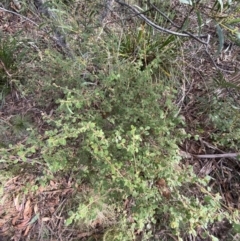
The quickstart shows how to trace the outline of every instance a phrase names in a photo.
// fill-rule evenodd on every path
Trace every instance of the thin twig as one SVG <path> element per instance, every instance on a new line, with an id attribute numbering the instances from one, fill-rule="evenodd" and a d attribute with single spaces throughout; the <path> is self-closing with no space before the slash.
<path id="1" fill-rule="evenodd" d="M 193 4 L 194 3 L 191 9 L 190 10 L 187 14 L 187 15 L 184 19 L 180 28 L 182 29 L 183 28 L 185 23 L 188 19 L 190 15 L 196 7 L 196 5 L 201 1 L 199 0 L 197 2 L 196 0 L 195 4 L 193 0 Z"/>
<path id="2" fill-rule="evenodd" d="M 237 159 L 238 156 L 240 156 L 240 153 L 226 153 L 222 154 L 208 154 L 196 155 L 190 154 L 193 156 L 199 158 L 211 158 L 209 159 L 218 158 L 232 158 Z"/>
<path id="3" fill-rule="evenodd" d="M 205 51 L 209 57 L 216 69 L 217 69 L 221 72 L 223 72 L 232 73 L 233 71 L 226 70 L 221 68 L 217 65 L 215 61 L 212 57 L 210 53 L 209 54 L 208 46 L 206 46 Z"/>
<path id="4" fill-rule="evenodd" d="M 2 61 L 1 59 L 0 61 L 0 65 L 1 65 L 8 76 L 8 77 L 12 77 L 12 76 L 8 71 L 5 65 Z"/>
<path id="5" fill-rule="evenodd" d="M 0 121 L 0 122 L 4 122 L 5 123 L 9 126 L 12 127 L 13 125 L 9 122 L 1 118 Z"/>
<path id="6" fill-rule="evenodd" d="M 165 14 L 161 11 L 160 10 L 159 8 L 158 8 L 153 4 L 149 2 L 150 6 L 151 6 L 161 15 L 165 18 L 175 27 L 179 29 L 180 29 L 180 26 L 179 26 L 175 23 L 169 18 L 168 18 L 166 14 Z"/>
<path id="7" fill-rule="evenodd" d="M 13 11 L 8 10 L 4 8 L 0 7 L 0 10 L 2 10 L 6 12 L 11 13 L 24 19 L 30 22 L 36 26 L 39 27 L 39 25 L 30 19 L 24 16 Z"/>
<path id="8" fill-rule="evenodd" d="M 180 150 L 179 151 L 180 156 L 184 157 L 182 158 L 188 158 L 186 159 L 190 158 L 195 157 L 202 159 L 206 159 L 221 158 L 230 158 L 239 159 L 236 157 L 240 157 L 240 153 L 231 153 L 215 154 L 203 154 L 197 155 L 187 152 Z"/>
<path id="9" fill-rule="evenodd" d="M 160 31 L 174 35 L 181 37 L 191 37 L 201 43 L 205 45 L 208 45 L 209 41 L 205 42 L 200 39 L 201 38 L 208 38 L 209 40 L 209 35 L 205 35 L 197 36 L 190 33 L 186 31 L 183 31 L 183 33 L 176 32 L 168 29 L 166 29 L 158 25 L 157 25 L 150 20 L 142 14 L 136 9 L 137 6 L 134 8 L 137 13 L 139 13 L 139 16 L 146 21 L 147 24 L 153 27 L 159 31 Z"/>
<path id="10" fill-rule="evenodd" d="M 191 37 L 198 41 L 199 42 L 205 45 L 208 45 L 208 41 L 206 42 L 203 41 L 199 38 L 205 38 L 209 36 L 207 35 L 203 35 L 199 36 L 190 34 L 186 32 L 185 33 L 181 33 L 177 32 L 167 29 L 164 28 L 156 24 L 149 19 L 145 16 L 138 10 L 139 8 L 138 6 L 134 6 L 134 7 L 127 4 L 121 1 L 117 0 L 114 0 L 119 4 L 125 6 L 131 10 L 135 13 L 137 13 L 140 18 L 144 20 L 147 24 L 159 31 L 171 34 L 176 36 L 183 37 Z"/>

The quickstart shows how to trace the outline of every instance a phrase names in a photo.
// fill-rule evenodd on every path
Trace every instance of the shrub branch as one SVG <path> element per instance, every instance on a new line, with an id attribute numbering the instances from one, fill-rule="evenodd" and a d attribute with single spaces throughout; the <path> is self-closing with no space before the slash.
<path id="1" fill-rule="evenodd" d="M 190 33 L 186 31 L 183 31 L 183 33 L 173 31 L 162 27 L 156 24 L 146 17 L 143 13 L 138 10 L 140 8 L 137 6 L 132 6 L 121 1 L 117 0 L 115 0 L 117 3 L 128 8 L 133 12 L 137 14 L 136 16 L 141 18 L 142 19 L 150 26 L 159 31 L 174 35 L 180 37 L 190 37 L 201 43 L 205 45 L 208 45 L 209 41 L 202 41 L 200 38 L 207 38 L 207 40 L 209 40 L 210 39 L 208 35 L 195 35 Z M 160 10 L 158 8 L 158 12 L 168 20 L 170 19 L 164 15 L 166 14 L 162 14 Z M 169 21 L 176 27 L 177 26 L 173 21 Z"/>

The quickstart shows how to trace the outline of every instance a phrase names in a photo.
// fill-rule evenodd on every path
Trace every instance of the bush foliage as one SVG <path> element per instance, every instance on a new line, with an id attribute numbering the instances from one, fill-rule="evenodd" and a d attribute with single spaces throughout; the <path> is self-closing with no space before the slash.
<path id="1" fill-rule="evenodd" d="M 75 6 L 75 1 L 60 3 L 64 8 L 55 19 L 62 34 L 69 33 L 66 38 L 69 45 L 64 51 L 58 51 L 50 45 L 39 46 L 38 53 L 34 52 L 32 48 L 25 45 L 30 61 L 26 57 L 19 60 L 12 59 L 12 48 L 6 49 L 0 48 L 0 57 L 6 68 L 15 70 L 14 61 L 22 67 L 12 81 L 7 80 L 5 84 L 11 82 L 27 98 L 34 93 L 37 108 L 41 109 L 41 120 L 45 128 L 41 130 L 34 125 L 29 124 L 30 118 L 16 118 L 11 121 L 16 128 L 18 120 L 28 138 L 23 142 L 10 142 L 9 148 L 1 144 L 1 160 L 10 166 L 10 160 L 15 157 L 15 167 L 8 171 L 15 174 L 23 170 L 19 162 L 27 162 L 26 169 L 33 165 L 41 174 L 40 185 L 44 185 L 56 175 L 70 175 L 77 185 L 86 184 L 89 189 L 85 196 L 80 194 L 73 197 L 71 209 L 66 220 L 66 225 L 77 225 L 85 229 L 89 228 L 90 224 L 99 217 L 100 213 L 105 217 L 103 240 L 134 240 L 136 236 L 141 236 L 142 240 L 154 240 L 158 237 L 155 231 L 164 227 L 181 241 L 186 233 L 196 236 L 199 226 L 206 231 L 209 224 L 226 218 L 237 225 L 238 214 L 234 212 L 230 214 L 221 207 L 221 195 L 212 193 L 208 185 L 210 177 L 201 178 L 195 175 L 191 167 L 185 166 L 181 163 L 182 157 L 179 153 L 179 145 L 192 136 L 186 133 L 186 124 L 177 103 L 181 81 L 175 81 L 185 78 L 181 64 L 175 62 L 181 53 L 183 41 L 175 36 L 158 35 L 143 23 L 133 22 L 140 27 L 121 30 L 118 25 L 108 31 L 94 25 L 99 19 L 99 11 L 88 12 L 89 23 L 85 26 L 83 21 L 68 19 L 68 26 L 60 26 L 67 13 L 65 9 Z M 226 107 L 230 103 L 217 101 L 212 103 L 214 110 L 207 114 L 216 129 L 225 134 L 220 140 L 218 131 L 211 136 L 219 145 L 236 149 L 238 145 L 238 134 L 237 113 Z M 71 55 L 65 54 L 68 50 L 72 50 Z M 76 25 L 80 30 L 75 32 Z"/>

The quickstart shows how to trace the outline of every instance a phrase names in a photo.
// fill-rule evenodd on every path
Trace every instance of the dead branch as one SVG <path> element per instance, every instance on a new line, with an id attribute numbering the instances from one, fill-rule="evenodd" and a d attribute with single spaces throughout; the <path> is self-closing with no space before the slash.
<path id="1" fill-rule="evenodd" d="M 128 8 L 129 9 L 134 13 L 136 14 L 136 16 L 144 20 L 148 25 L 152 27 L 158 31 L 163 32 L 180 37 L 190 37 L 201 43 L 205 45 L 208 45 L 209 41 L 209 35 L 194 35 L 186 31 L 183 32 L 185 33 L 176 32 L 162 27 L 156 24 L 146 17 L 143 13 L 143 12 L 138 11 L 141 9 L 137 6 L 132 6 L 123 2 L 119 0 L 115 0 L 117 3 Z M 201 38 L 207 38 L 207 40 L 206 42 L 201 40 Z M 171 22 L 173 25 L 172 21 Z"/>

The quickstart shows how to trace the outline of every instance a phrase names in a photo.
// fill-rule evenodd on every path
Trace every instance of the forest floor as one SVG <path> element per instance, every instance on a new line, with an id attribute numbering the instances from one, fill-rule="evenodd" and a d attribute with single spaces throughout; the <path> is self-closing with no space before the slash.
<path id="1" fill-rule="evenodd" d="M 67 240 L 102 240 L 104 220 L 98 219 L 91 223 L 91 229 L 87 232 L 83 232 L 76 226 L 65 226 L 68 208 L 77 192 L 86 192 L 88 187 L 83 184 L 78 186 L 70 176 L 57 176 L 44 186 L 39 185 L 40 170 L 36 170 L 36 164 L 33 170 L 29 169 L 26 174 L 24 162 L 13 158 L 11 165 L 0 162 L 1 177 L 0 228 L 0 239 L 17 241 L 24 240 L 40 240 L 44 241 Z M 192 82 L 185 82 L 185 87 L 181 91 L 181 97 L 184 96 L 185 100 L 180 99 L 181 105 L 180 115 L 182 115 L 186 123 L 186 132 L 200 137 L 196 140 L 192 138 L 179 145 L 180 153 L 182 157 L 182 164 L 186 166 L 192 166 L 196 175 L 201 178 L 207 175 L 211 177 L 209 185 L 213 190 L 219 193 L 223 201 L 224 208 L 229 211 L 240 209 L 240 163 L 236 156 L 218 156 L 222 154 L 236 153 L 235 149 L 227 149 L 213 141 L 212 134 L 217 130 L 210 122 L 201 108 L 205 108 L 199 100 L 204 99 L 205 106 L 212 93 L 208 78 L 217 76 L 218 72 L 203 47 L 196 50 L 195 44 L 191 38 L 184 43 L 183 48 L 195 49 L 194 53 L 178 57 L 180 62 L 185 62 L 185 71 L 187 75 L 191 74 Z M 44 114 L 51 115 L 58 106 L 53 99 L 49 98 L 48 104 L 39 104 L 38 97 L 42 92 L 36 88 L 33 93 L 25 95 L 23 89 L 16 88 L 15 77 L 0 59 L 0 70 L 6 74 L 12 80 L 6 90 L 1 89 L 0 125 L 1 147 L 8 151 L 7 142 L 20 143 L 25 141 L 28 136 L 26 128 L 31 127 L 37 128 L 40 133 L 48 129 L 42 118 Z M 0 9 L 0 37 L 13 36 L 19 35 L 23 38 L 35 39 L 46 47 L 50 45 L 63 53 L 67 50 L 57 41 L 50 39 L 48 34 L 35 26 L 41 23 L 40 15 L 30 11 L 23 14 L 25 19 L 12 2 L 8 9 Z M 220 240 L 240 240 L 239 234 L 231 233 L 232 225 L 226 220 L 209 225 L 208 230 Z M 230 79 L 235 77 L 234 68 L 239 65 L 237 59 L 232 57 L 235 52 L 240 53 L 239 46 L 233 45 L 231 53 L 226 51 L 223 57 L 218 59 L 220 68 L 229 69 L 225 77 Z M 28 41 L 40 60 L 44 48 L 40 49 L 33 42 Z M 203 236 L 200 230 L 198 236 L 191 240 L 204 241 L 212 240 Z M 217 94 L 228 97 L 230 91 L 219 88 Z M 14 173 L 14 163 L 21 165 L 22 173 Z M 10 176 L 3 174 L 7 168 L 12 169 L 14 175 Z M 20 64 L 18 74 L 25 75 L 21 71 L 22 66 Z M 34 192 L 27 191 L 29 187 L 36 188 Z M 41 73 L 39 73 L 39 85 L 41 85 Z M 167 240 L 177 240 L 175 236 Z M 31 60 L 28 64 L 31 71 Z M 213 155 L 209 159 L 207 155 Z M 28 21 L 30 18 L 33 22 Z"/>

